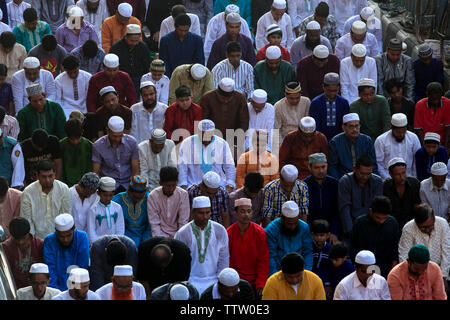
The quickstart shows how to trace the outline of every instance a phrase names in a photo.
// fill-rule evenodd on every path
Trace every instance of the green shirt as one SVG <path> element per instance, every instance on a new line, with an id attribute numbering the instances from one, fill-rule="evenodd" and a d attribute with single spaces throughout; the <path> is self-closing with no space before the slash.
<path id="1" fill-rule="evenodd" d="M 376 96 L 371 104 L 366 104 L 359 98 L 354 101 L 350 104 L 349 113 L 356 113 L 359 115 L 361 127 L 360 132 L 369 136 L 375 141 L 377 137 L 390 129 L 391 116 L 390 111 L 389 103 L 385 97 L 380 95 L 376 95 Z"/>
<path id="2" fill-rule="evenodd" d="M 288 82 L 295 81 L 295 73 L 294 69 L 291 64 L 283 60 L 281 62 L 280 67 L 278 73 L 274 75 L 270 69 L 269 69 L 265 60 L 262 60 L 257 63 L 254 68 L 254 89 L 264 89 L 267 93 L 267 103 L 274 105 L 276 102 L 285 97 L 285 86 Z"/>
<path id="3" fill-rule="evenodd" d="M 60 179 L 70 187 L 78 183 L 84 174 L 92 171 L 92 147 L 93 143 L 89 140 L 83 137 L 82 138 L 80 143 L 76 146 L 74 146 L 69 142 L 67 137 L 60 140 L 60 144 L 62 155 L 63 168 L 62 179 Z"/>
<path id="4" fill-rule="evenodd" d="M 32 107 L 30 103 L 18 112 L 17 117 L 18 123 L 19 121 L 20 132 L 17 139 L 21 142 L 28 138 L 30 138 L 34 130 L 41 128 L 45 130 L 50 135 L 54 135 L 61 139 L 66 136 L 64 129 L 64 125 L 66 121 L 66 118 L 63 110 L 59 104 L 50 100 L 46 100 L 46 102 L 43 113 L 39 113 Z"/>

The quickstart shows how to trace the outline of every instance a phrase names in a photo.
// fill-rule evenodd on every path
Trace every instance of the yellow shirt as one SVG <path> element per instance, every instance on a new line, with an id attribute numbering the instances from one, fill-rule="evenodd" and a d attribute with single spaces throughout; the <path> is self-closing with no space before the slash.
<path id="1" fill-rule="evenodd" d="M 294 289 L 285 279 L 281 270 L 269 277 L 263 290 L 262 300 L 326 300 L 325 292 L 322 281 L 317 275 L 310 271 L 304 270 L 302 282 L 297 286 L 297 294 Z"/>

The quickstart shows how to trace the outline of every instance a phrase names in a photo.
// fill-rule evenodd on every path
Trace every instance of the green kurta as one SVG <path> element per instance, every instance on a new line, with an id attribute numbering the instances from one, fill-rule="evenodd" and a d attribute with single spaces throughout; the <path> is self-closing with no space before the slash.
<path id="1" fill-rule="evenodd" d="M 262 60 L 255 65 L 254 70 L 254 89 L 264 89 L 267 93 L 267 102 L 273 105 L 281 99 L 285 97 L 284 90 L 285 92 L 285 85 L 289 82 L 296 81 L 295 77 L 295 73 L 294 69 L 291 64 L 283 60 L 281 62 L 280 67 L 278 72 L 275 76 L 268 67 L 265 60 Z"/>
<path id="2" fill-rule="evenodd" d="M 60 144 L 62 155 L 63 168 L 62 179 L 60 179 L 70 187 L 78 183 L 84 174 L 92 171 L 92 147 L 93 143 L 89 140 L 83 137 L 82 138 L 80 143 L 76 146 L 74 146 L 69 142 L 67 137 L 60 140 Z"/>
<path id="3" fill-rule="evenodd" d="M 50 100 L 46 100 L 46 104 L 42 113 L 39 113 L 32 107 L 30 103 L 18 112 L 17 117 L 20 128 L 20 132 L 17 139 L 21 142 L 28 138 L 30 138 L 34 130 L 41 128 L 45 130 L 50 135 L 54 135 L 61 139 L 66 136 L 64 129 L 64 125 L 66 121 L 66 118 L 63 110 L 59 104 Z"/>
<path id="4" fill-rule="evenodd" d="M 350 104 L 349 113 L 355 113 L 359 114 L 361 127 L 360 132 L 369 136 L 375 141 L 377 137 L 390 129 L 391 116 L 389 104 L 387 100 L 384 96 L 376 95 L 372 104 L 366 104 L 359 98 L 354 101 Z"/>

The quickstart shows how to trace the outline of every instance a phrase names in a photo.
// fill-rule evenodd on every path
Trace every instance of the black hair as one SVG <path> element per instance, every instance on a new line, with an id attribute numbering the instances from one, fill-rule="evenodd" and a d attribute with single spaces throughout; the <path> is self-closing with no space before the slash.
<path id="1" fill-rule="evenodd" d="M 424 138 L 424 144 L 429 144 L 433 143 L 438 145 L 439 147 L 440 143 L 435 140 L 430 139 L 426 140 Z"/>
<path id="2" fill-rule="evenodd" d="M 65 132 L 68 138 L 79 138 L 82 136 L 83 130 L 81 121 L 77 119 L 70 119 L 65 123 L 64 128 Z"/>
<path id="3" fill-rule="evenodd" d="M 330 232 L 330 227 L 329 222 L 323 219 L 317 219 L 313 221 L 310 226 L 311 232 L 316 233 L 326 233 Z"/>
<path id="4" fill-rule="evenodd" d="M 47 132 L 43 129 L 41 128 L 37 128 L 39 129 L 34 130 L 31 137 L 31 140 L 33 144 L 41 148 L 45 148 L 47 145 L 49 136 Z"/>
<path id="5" fill-rule="evenodd" d="M 25 9 L 23 13 L 23 18 L 25 22 L 33 22 L 39 19 L 38 18 L 37 12 L 35 8 L 30 7 L 30 8 Z"/>
<path id="6" fill-rule="evenodd" d="M 6 115 L 6 109 L 2 106 L 0 106 L 0 123 L 2 123 Z"/>
<path id="7" fill-rule="evenodd" d="M 400 166 L 405 167 L 406 169 L 406 164 L 404 163 L 399 163 L 401 162 L 397 163 L 396 163 L 390 166 L 389 166 L 388 170 L 390 171 L 388 172 L 392 172 L 395 167 Z"/>
<path id="8" fill-rule="evenodd" d="M 185 85 L 180 85 L 175 91 L 176 98 L 188 97 L 192 96 L 192 94 L 190 88 Z"/>
<path id="9" fill-rule="evenodd" d="M 106 261 L 109 265 L 113 266 L 117 265 L 121 265 L 125 263 L 128 253 L 128 249 L 126 245 L 119 239 L 115 238 L 112 238 L 108 243 L 105 248 L 105 255 Z"/>
<path id="10" fill-rule="evenodd" d="M 14 33 L 10 31 L 4 31 L 0 36 L 0 43 L 4 48 L 9 49 L 13 47 L 15 45 L 16 41 L 16 37 Z"/>
<path id="11" fill-rule="evenodd" d="M 54 51 L 57 47 L 57 40 L 54 34 L 47 34 L 45 35 L 44 35 L 41 42 L 43 47 L 45 51 Z"/>
<path id="12" fill-rule="evenodd" d="M 182 14 L 186 14 L 187 12 L 187 10 L 185 6 L 181 4 L 177 4 L 179 5 L 174 5 L 171 10 L 171 15 L 174 20 L 178 15 Z"/>
<path id="13" fill-rule="evenodd" d="M 175 28 L 176 28 L 180 26 L 191 26 L 191 22 L 190 18 L 187 14 L 183 13 L 181 14 L 179 14 L 175 19 Z"/>
<path id="14" fill-rule="evenodd" d="M 4 64 L 0 64 L 0 76 L 7 76 L 8 69 L 6 65 Z"/>
<path id="15" fill-rule="evenodd" d="M 83 55 L 89 59 L 90 59 L 94 58 L 97 54 L 99 49 L 97 43 L 93 40 L 86 40 L 82 46 Z"/>
<path id="16" fill-rule="evenodd" d="M 170 166 L 165 166 L 160 169 L 160 182 L 164 183 L 165 182 L 173 182 L 178 180 L 178 170 L 176 167 Z"/>
<path id="17" fill-rule="evenodd" d="M 0 197 L 1 197 L 5 196 L 7 192 L 9 187 L 8 182 L 8 181 L 5 177 L 1 176 L 0 177 Z"/>
<path id="18" fill-rule="evenodd" d="M 388 80 L 384 83 L 384 85 L 386 92 L 391 93 L 393 88 L 395 88 L 399 89 L 403 88 L 402 82 L 395 78 L 392 78 Z"/>
<path id="19" fill-rule="evenodd" d="M 387 215 L 391 214 L 392 210 L 392 206 L 391 202 L 389 198 L 385 196 L 377 196 L 375 197 L 374 197 L 371 204 L 371 208 L 373 213 L 378 213 Z"/>
<path id="20" fill-rule="evenodd" d="M 304 270 L 304 258 L 299 254 L 295 252 L 291 252 L 283 256 L 281 260 L 281 268 L 283 273 L 290 274 L 294 274 L 300 272 Z"/>
<path id="21" fill-rule="evenodd" d="M 315 9 L 315 14 L 320 17 L 328 17 L 329 15 L 329 6 L 325 1 L 324 3 L 323 1 L 319 3 Z"/>
<path id="22" fill-rule="evenodd" d="M 231 41 L 227 43 L 226 48 L 226 53 L 229 54 L 233 52 L 242 52 L 242 49 L 240 43 L 236 41 Z"/>
<path id="23" fill-rule="evenodd" d="M 53 170 L 51 171 L 56 171 L 56 168 L 54 162 L 50 160 L 42 160 L 40 161 L 39 161 L 36 167 L 36 171 L 38 174 L 42 171 L 48 171 Z"/>
<path id="24" fill-rule="evenodd" d="M 418 224 L 424 223 L 424 222 L 429 219 L 427 218 L 434 217 L 434 212 L 433 208 L 429 205 L 425 203 L 417 206 L 414 210 L 414 221 Z"/>
<path id="25" fill-rule="evenodd" d="M 248 172 L 245 177 L 244 182 L 244 186 L 248 189 L 250 193 L 255 193 L 260 191 L 264 186 L 264 177 L 258 172 Z"/>
<path id="26" fill-rule="evenodd" d="M 28 220 L 23 217 L 19 216 L 13 218 L 9 224 L 9 231 L 12 237 L 16 239 L 20 239 L 27 235 L 30 231 L 30 224 Z"/>
<path id="27" fill-rule="evenodd" d="M 76 56 L 72 55 L 68 55 L 63 59 L 62 66 L 63 66 L 65 70 L 74 70 L 80 66 L 80 62 L 78 58 Z"/>
<path id="28" fill-rule="evenodd" d="M 356 168 L 360 168 L 360 166 L 369 167 L 373 167 L 374 165 L 373 160 L 367 155 L 361 155 L 357 160 L 355 166 Z"/>
<path id="29" fill-rule="evenodd" d="M 329 259 L 333 259 L 344 258 L 346 257 L 348 253 L 348 249 L 346 245 L 344 243 L 340 242 L 341 243 L 337 243 L 331 246 L 329 253 Z"/>
<path id="30" fill-rule="evenodd" d="M 426 88 L 426 92 L 427 96 L 430 96 L 432 94 L 438 94 L 442 96 L 444 93 L 443 88 L 441 84 L 442 83 L 436 82 L 432 82 L 428 84 Z"/>

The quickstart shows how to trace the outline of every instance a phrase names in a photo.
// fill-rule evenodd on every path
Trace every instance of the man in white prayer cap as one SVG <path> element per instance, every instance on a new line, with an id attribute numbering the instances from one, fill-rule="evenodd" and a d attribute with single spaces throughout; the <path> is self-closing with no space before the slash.
<path id="1" fill-rule="evenodd" d="M 361 21 L 365 23 L 367 27 L 367 31 L 375 36 L 378 44 L 378 49 L 380 53 L 383 51 L 382 46 L 383 46 L 382 31 L 382 25 L 380 20 L 375 16 L 375 12 L 372 7 L 368 6 L 361 9 L 360 13 L 348 18 L 344 25 L 343 35 L 350 33 L 353 22 L 357 21 Z"/>
<path id="2" fill-rule="evenodd" d="M 365 44 L 367 51 L 367 56 L 375 58 L 380 53 L 378 43 L 376 37 L 372 33 L 368 33 L 366 24 L 362 21 L 354 21 L 351 29 L 349 33 L 345 34 L 340 38 L 338 40 L 336 44 L 335 51 L 336 56 L 341 60 L 351 55 L 352 47 L 356 44 Z"/>
<path id="3" fill-rule="evenodd" d="M 214 284 L 207 288 L 201 295 L 200 300 L 228 300 L 247 301 L 254 300 L 255 298 L 253 290 L 249 282 L 243 279 L 240 279 L 238 272 L 232 268 L 224 268 L 219 274 L 217 283 Z"/>
<path id="4" fill-rule="evenodd" d="M 210 219 L 211 215 L 211 202 L 209 197 L 203 196 L 198 196 L 193 199 L 192 204 L 192 212 L 193 220 L 184 226 L 176 233 L 174 238 L 181 241 L 190 248 L 191 256 L 191 271 L 189 280 L 196 288 L 200 295 L 210 286 L 217 282 L 219 274 L 221 271 L 229 266 L 229 260 L 228 237 L 226 230 L 222 225 Z"/>
<path id="5" fill-rule="evenodd" d="M 317 21 L 313 20 L 308 23 L 306 27 L 306 33 L 294 40 L 290 52 L 291 62 L 295 70 L 297 69 L 297 65 L 301 59 L 311 54 L 317 45 L 325 45 L 329 50 L 329 52 L 333 52 L 333 50 L 329 40 L 325 37 L 321 35 L 321 29 L 320 25 Z"/>
<path id="6" fill-rule="evenodd" d="M 303 180 L 310 174 L 309 167 L 309 155 L 316 153 L 323 153 L 328 157 L 328 142 L 326 137 L 323 133 L 316 131 L 316 123 L 313 117 L 306 116 L 301 119 L 297 130 L 290 132 L 284 139 L 279 151 L 279 166 L 283 167 L 288 164 L 295 165 L 299 173 L 298 179 Z"/>
<path id="7" fill-rule="evenodd" d="M 92 171 L 100 176 L 107 176 L 115 179 L 117 183 L 116 187 L 118 192 L 126 191 L 132 176 L 138 175 L 140 170 L 139 165 L 138 145 L 135 138 L 129 135 L 124 133 L 125 124 L 123 119 L 118 116 L 112 116 L 108 121 L 107 134 L 98 139 L 93 145 L 92 155 L 93 169 Z"/>
<path id="8" fill-rule="evenodd" d="M 224 11 L 217 14 L 210 19 L 207 25 L 204 40 L 204 47 L 205 61 L 208 61 L 212 46 L 215 41 L 226 33 L 226 18 L 229 14 L 234 13 L 240 14 L 240 10 L 238 6 L 234 4 L 230 4 L 226 6 Z M 240 24 L 239 33 L 246 37 L 252 40 L 252 35 L 250 31 L 249 26 L 247 22 L 244 18 L 240 17 Z"/>
<path id="9" fill-rule="evenodd" d="M 17 290 L 17 300 L 51 300 L 55 296 L 61 293 L 61 291 L 55 288 L 49 287 L 50 277 L 49 270 L 47 265 L 43 263 L 33 263 L 30 268 L 29 273 L 31 285 L 30 286 L 21 288 Z"/>
<path id="10" fill-rule="evenodd" d="M 266 59 L 258 62 L 254 67 L 255 89 L 264 89 L 267 93 L 267 101 L 272 104 L 274 104 L 278 101 L 284 98 L 284 88 L 286 84 L 292 81 L 295 81 L 295 72 L 293 67 L 289 62 L 282 60 L 280 47 L 276 46 L 269 46 L 266 51 Z"/>
<path id="11" fill-rule="evenodd" d="M 76 267 L 71 269 L 67 280 L 67 284 L 68 290 L 62 292 L 58 295 L 53 297 L 52 300 L 101 300 L 98 294 L 90 290 L 89 289 L 90 279 L 88 270 L 81 268 Z"/>
<path id="12" fill-rule="evenodd" d="M 101 300 L 146 300 L 146 294 L 144 286 L 138 282 L 133 281 L 133 269 L 131 265 L 116 265 L 114 268 L 114 272 L 112 278 L 112 282 L 104 285 L 95 291 L 99 296 Z"/>
<path id="13" fill-rule="evenodd" d="M 375 255 L 371 251 L 363 250 L 356 255 L 354 265 L 355 271 L 342 279 L 335 289 L 333 300 L 391 300 L 391 297 L 388 285 L 386 279 L 377 273 L 379 269 L 376 265 Z"/>
<path id="14" fill-rule="evenodd" d="M 437 162 L 432 165 L 430 170 L 431 176 L 421 182 L 420 189 L 420 198 L 423 203 L 427 203 L 433 208 L 435 215 L 443 218 L 449 221 L 450 217 L 450 180 L 448 177 L 448 170 L 447 165 L 443 162 Z"/>
<path id="15" fill-rule="evenodd" d="M 341 92 L 342 97 L 346 99 L 349 104 L 359 98 L 358 91 L 358 87 L 359 81 L 363 78 L 369 78 L 377 82 L 377 69 L 375 59 L 367 55 L 367 50 L 365 44 L 356 44 L 352 47 L 350 56 L 343 58 L 340 63 L 340 70 Z"/>
<path id="16" fill-rule="evenodd" d="M 390 177 L 389 169 L 390 165 L 388 164 L 391 159 L 395 157 L 400 157 L 406 160 L 406 175 L 409 177 L 416 177 L 416 167 L 415 154 L 421 147 L 419 139 L 415 133 L 407 130 L 408 123 L 406 114 L 401 113 L 394 113 L 391 118 L 391 129 L 380 135 L 375 141 L 374 145 L 377 161 L 379 174 L 384 180 Z"/>
<path id="17" fill-rule="evenodd" d="M 150 300 L 182 300 L 180 301 L 187 300 L 199 300 L 199 295 L 197 289 L 188 281 L 179 281 L 181 282 L 167 283 L 156 288 L 151 292 Z"/>
<path id="18" fill-rule="evenodd" d="M 100 44 L 101 42 L 101 30 L 102 24 L 104 20 L 110 17 L 110 13 L 109 13 L 106 1 L 102 0 L 80 0 L 75 4 L 82 9 L 84 14 L 84 20 L 92 25 L 98 37 Z"/>
<path id="19" fill-rule="evenodd" d="M 285 0 L 274 0 L 272 4 L 271 10 L 260 17 L 257 23 L 257 28 L 256 32 L 255 41 L 256 49 L 259 50 L 263 47 L 268 43 L 266 36 L 266 30 L 269 25 L 274 24 L 279 25 L 282 30 L 282 38 L 281 45 L 289 51 L 295 38 L 291 17 L 286 13 L 287 5 Z"/>
<path id="20" fill-rule="evenodd" d="M 85 231 L 77 230 L 72 215 L 67 213 L 59 214 L 54 220 L 55 231 L 47 236 L 44 240 L 43 250 L 44 262 L 48 265 L 50 277 L 50 281 L 49 285 L 62 291 L 67 290 L 67 281 L 69 268 L 75 266 L 87 269 L 89 265 L 89 240 Z"/>
<path id="21" fill-rule="evenodd" d="M 262 226 L 265 227 L 272 221 L 281 216 L 282 212 L 283 199 L 286 199 L 290 201 L 295 201 L 299 206 L 299 218 L 306 222 L 308 211 L 308 189 L 305 183 L 298 179 L 298 170 L 293 164 L 288 164 L 283 166 L 280 173 L 280 178 L 272 181 L 265 186 L 263 192 L 264 197 L 263 212 L 263 219 Z"/>
<path id="22" fill-rule="evenodd" d="M 106 54 L 108 54 L 112 45 L 122 38 L 126 33 L 126 26 L 129 24 L 136 24 L 140 26 L 142 25 L 138 18 L 132 16 L 133 9 L 131 5 L 127 2 L 123 2 L 117 7 L 117 11 L 111 16 L 104 20 L 101 29 L 101 35 L 102 47 Z M 142 40 L 142 35 L 139 39 Z"/>
<path id="23" fill-rule="evenodd" d="M 41 68 L 39 59 L 35 57 L 26 57 L 23 62 L 23 70 L 20 70 L 13 74 L 11 81 L 13 98 L 14 102 L 16 116 L 19 111 L 30 103 L 28 92 L 26 88 L 31 85 L 40 83 L 42 87 L 42 91 L 47 99 L 54 101 L 56 100 L 56 88 L 53 75 L 50 71 Z"/>
<path id="24" fill-rule="evenodd" d="M 305 269 L 311 271 L 313 264 L 313 248 L 311 232 L 307 223 L 299 217 L 300 211 L 297 202 L 290 200 L 283 203 L 281 210 L 281 217 L 274 220 L 265 228 L 269 250 L 269 276 L 281 270 L 281 261 L 284 255 L 292 252 L 296 252 L 304 258 L 305 262 Z"/>
<path id="25" fill-rule="evenodd" d="M 185 189 L 189 186 L 201 182 L 204 174 L 210 171 L 218 173 L 220 177 L 220 186 L 225 187 L 229 193 L 235 188 L 236 169 L 232 152 L 226 140 L 219 136 L 215 128 L 214 122 L 206 118 L 198 123 L 195 134 L 183 140 L 180 146 L 178 156 L 179 183 L 178 185 Z"/>
<path id="26" fill-rule="evenodd" d="M 41 1 L 32 1 L 32 6 L 40 15 L 40 20 L 47 22 L 50 26 L 52 33 L 54 34 L 59 26 L 60 26 L 64 23 L 67 13 L 68 9 L 75 4 L 74 0 L 66 0 L 54 1 L 45 0 Z"/>
<path id="27" fill-rule="evenodd" d="M 336 27 L 338 32 L 342 35 L 344 35 L 344 25 L 348 18 L 358 14 L 363 8 L 368 6 L 368 0 L 328 0 L 329 9 L 330 13 L 336 20 Z"/>

